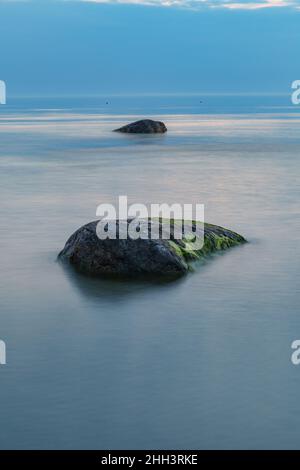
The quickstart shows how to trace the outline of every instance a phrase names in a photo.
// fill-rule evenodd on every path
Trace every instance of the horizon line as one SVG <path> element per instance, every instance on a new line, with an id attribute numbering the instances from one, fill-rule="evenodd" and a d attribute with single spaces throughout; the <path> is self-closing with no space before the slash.
<path id="1" fill-rule="evenodd" d="M 97 97 L 101 98 L 114 97 L 156 97 L 163 96 L 161 97 L 191 96 L 288 96 L 292 93 L 290 91 L 282 92 L 281 91 L 273 92 L 262 91 L 258 92 L 251 91 L 231 92 L 224 91 L 224 92 L 180 92 L 126 92 L 88 93 L 13 93 L 8 95 L 8 98 L 57 98 L 61 97 L 70 98 L 78 97 L 79 98 Z"/>

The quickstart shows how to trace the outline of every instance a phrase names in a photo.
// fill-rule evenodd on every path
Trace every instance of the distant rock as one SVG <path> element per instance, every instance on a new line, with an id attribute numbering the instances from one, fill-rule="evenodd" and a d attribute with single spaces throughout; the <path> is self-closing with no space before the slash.
<path id="1" fill-rule="evenodd" d="M 115 132 L 130 133 L 139 133 L 143 134 L 158 133 L 164 133 L 168 130 L 167 129 L 164 123 L 159 121 L 156 121 L 148 119 L 143 119 L 145 120 L 140 120 L 124 126 L 115 130 Z"/>
<path id="2" fill-rule="evenodd" d="M 99 221 L 94 221 L 78 229 L 69 239 L 59 255 L 59 259 L 67 261 L 81 272 L 92 275 L 139 278 L 145 276 L 177 277 L 186 273 L 189 269 L 191 262 L 202 258 L 214 252 L 223 250 L 247 242 L 242 236 L 234 232 L 221 227 L 209 224 L 204 224 L 204 246 L 200 249 L 194 248 L 189 235 L 182 239 L 175 239 L 172 234 L 177 221 L 171 221 L 171 234 L 170 239 L 145 239 L 139 238 L 135 240 L 130 238 L 124 239 L 108 239 L 102 240 L 97 236 L 96 228 Z M 190 226 L 190 235 L 196 227 L 191 221 Z M 143 222 L 150 228 L 150 219 Z M 128 225 L 132 220 L 122 222 Z M 118 227 L 121 222 L 117 221 Z M 195 237 L 193 233 L 193 242 Z"/>

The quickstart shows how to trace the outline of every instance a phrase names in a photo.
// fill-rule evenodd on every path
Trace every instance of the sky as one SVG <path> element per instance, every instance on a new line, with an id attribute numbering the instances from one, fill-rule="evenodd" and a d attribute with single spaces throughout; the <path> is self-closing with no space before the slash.
<path id="1" fill-rule="evenodd" d="M 178 93 L 289 93 L 292 81 L 300 78 L 299 46 L 300 42 L 300 0 L 84 0 L 0 0 L 0 80 L 5 80 L 8 90 L 12 95 L 101 94 Z"/>

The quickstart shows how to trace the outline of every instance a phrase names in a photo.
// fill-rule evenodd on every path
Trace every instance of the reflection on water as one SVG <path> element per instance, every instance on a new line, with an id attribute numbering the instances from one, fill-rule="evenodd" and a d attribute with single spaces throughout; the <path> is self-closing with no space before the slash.
<path id="1" fill-rule="evenodd" d="M 65 262 L 58 261 L 65 273 L 65 274 L 73 285 L 79 291 L 80 295 L 87 297 L 88 299 L 93 298 L 97 301 L 104 298 L 109 302 L 115 303 L 117 299 L 115 298 L 122 298 L 128 296 L 135 295 L 139 292 L 149 291 L 153 292 L 154 290 L 166 288 L 171 284 L 172 289 L 177 284 L 183 282 L 183 278 L 174 278 L 169 279 L 163 278 L 150 278 L 137 280 L 132 278 L 127 279 L 123 278 L 99 278 L 92 276 L 88 276 L 75 270 Z"/>
<path id="2" fill-rule="evenodd" d="M 181 109 L 159 117 L 168 124 L 169 132 L 166 136 L 120 136 L 109 130 L 130 119 L 119 111 L 105 116 L 92 112 L 44 110 L 38 114 L 25 108 L 1 111 L 0 189 L 1 195 L 0 243 L 1 247 L 0 337 L 6 341 L 8 365 L 0 368 L 0 448 L 230 448 L 299 447 L 296 430 L 300 423 L 300 406 L 298 398 L 300 371 L 290 363 L 290 343 L 300 335 L 299 302 L 299 179 L 300 123 L 297 116 L 244 114 L 181 115 Z M 62 267 L 55 259 L 70 234 L 81 225 L 95 218 L 96 207 L 102 202 L 115 203 L 119 194 L 127 194 L 130 202 L 205 203 L 207 221 L 228 227 L 242 234 L 251 242 L 195 267 L 195 272 L 173 283 L 117 282 L 88 278 Z"/>

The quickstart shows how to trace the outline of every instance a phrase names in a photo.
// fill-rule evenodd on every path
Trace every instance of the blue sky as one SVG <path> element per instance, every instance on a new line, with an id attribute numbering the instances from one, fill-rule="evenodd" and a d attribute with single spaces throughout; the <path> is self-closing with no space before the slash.
<path id="1" fill-rule="evenodd" d="M 0 0 L 0 49 L 1 53 L 0 70 L 0 79 L 5 81 L 11 94 L 99 94 L 118 93 L 235 92 L 289 92 L 291 82 L 300 78 L 300 64 L 297 46 L 300 42 L 300 1 L 274 0 L 91 0 L 48 0 L 30 1 Z"/>

